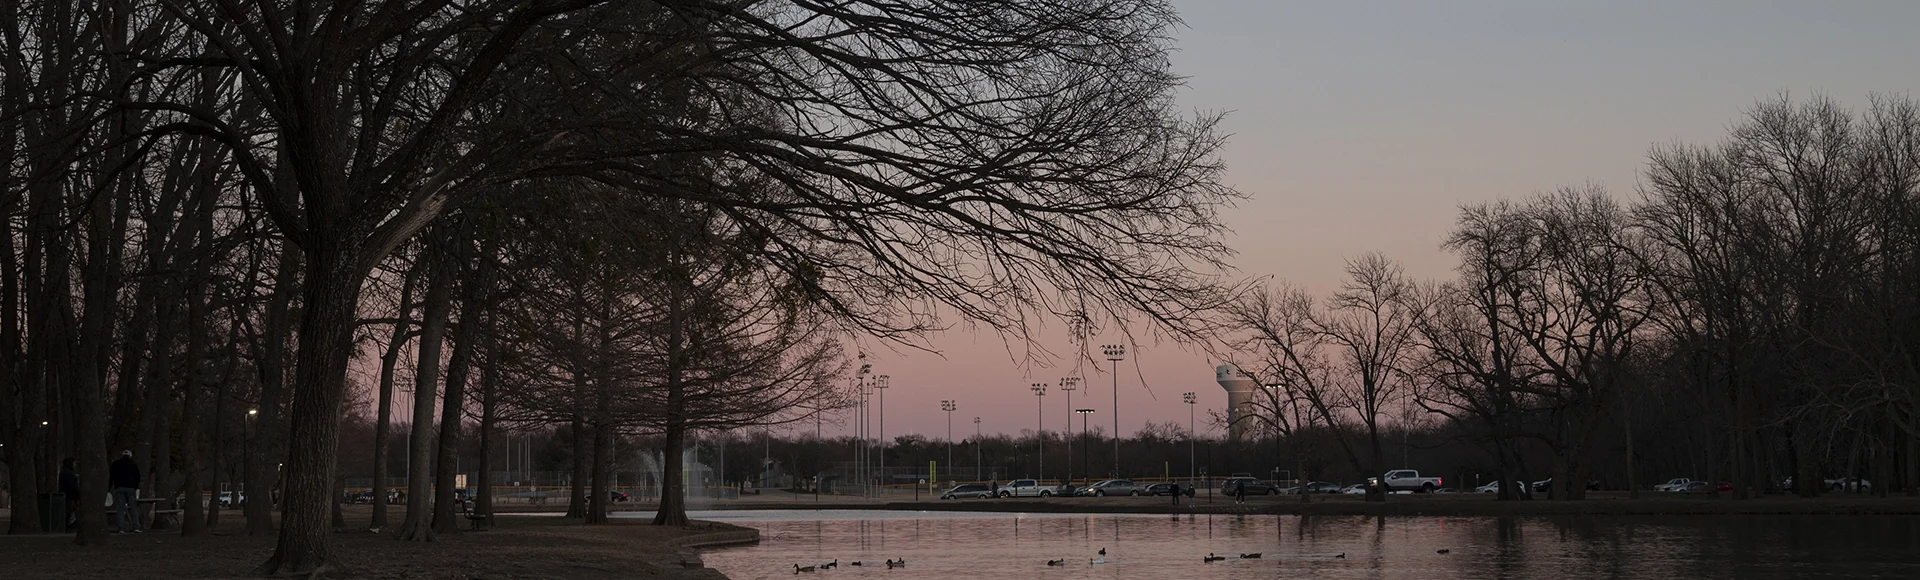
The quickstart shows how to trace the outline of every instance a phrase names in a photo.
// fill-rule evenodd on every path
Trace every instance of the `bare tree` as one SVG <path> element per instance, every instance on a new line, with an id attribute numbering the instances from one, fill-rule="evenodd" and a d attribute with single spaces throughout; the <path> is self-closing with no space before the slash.
<path id="1" fill-rule="evenodd" d="M 1413 286 L 1399 266 L 1380 254 L 1370 253 L 1347 263 L 1348 280 L 1329 298 L 1324 317 L 1317 322 L 1341 369 L 1335 395 L 1344 406 L 1356 414 L 1368 438 L 1368 453 L 1364 472 L 1376 476 L 1385 472 L 1380 439 L 1380 421 L 1385 405 L 1406 394 L 1410 358 L 1412 354 L 1415 306 L 1411 302 Z M 1370 486 L 1368 501 L 1384 501 L 1386 496 L 1380 486 Z"/>

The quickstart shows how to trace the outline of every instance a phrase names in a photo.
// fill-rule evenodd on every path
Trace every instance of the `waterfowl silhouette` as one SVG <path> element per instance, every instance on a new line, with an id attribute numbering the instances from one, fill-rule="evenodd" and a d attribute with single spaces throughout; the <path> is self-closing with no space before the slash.
<path id="1" fill-rule="evenodd" d="M 1046 563 L 1047 566 L 1065 566 L 1065 562 L 1064 558 L 1062 559 L 1056 559 L 1048 560 Z"/>
<path id="2" fill-rule="evenodd" d="M 1450 553 L 1450 549 L 1444 549 L 1444 548 L 1436 551 L 1437 554 L 1448 554 Z"/>
<path id="3" fill-rule="evenodd" d="M 861 561 L 850 561 L 849 565 L 858 567 L 859 566 L 864 566 L 865 564 Z"/>
<path id="4" fill-rule="evenodd" d="M 1263 553 L 1242 553 L 1239 558 L 1246 559 L 1260 559 Z"/>
<path id="5" fill-rule="evenodd" d="M 820 565 L 819 568 L 822 570 L 830 569 L 838 566 L 837 558 L 832 561 Z"/>
<path id="6" fill-rule="evenodd" d="M 1108 553 L 1107 552 L 1103 546 L 1097 553 L 1102 556 L 1106 555 Z"/>
<path id="7" fill-rule="evenodd" d="M 884 562 L 889 569 L 899 567 L 903 567 L 907 564 L 903 557 L 897 560 L 889 559 Z"/>
<path id="8" fill-rule="evenodd" d="M 814 572 L 817 568 L 814 566 L 807 566 L 803 567 L 796 564 L 794 566 L 795 570 L 794 574 L 798 575 L 803 572 Z"/>
<path id="9" fill-rule="evenodd" d="M 1346 556 L 1344 552 L 1343 552 L 1334 556 L 1334 558 L 1340 559 L 1344 559 Z"/>
<path id="10" fill-rule="evenodd" d="M 1212 553 L 1210 553 L 1203 558 L 1203 563 L 1209 563 L 1226 559 L 1224 556 L 1217 556 Z"/>

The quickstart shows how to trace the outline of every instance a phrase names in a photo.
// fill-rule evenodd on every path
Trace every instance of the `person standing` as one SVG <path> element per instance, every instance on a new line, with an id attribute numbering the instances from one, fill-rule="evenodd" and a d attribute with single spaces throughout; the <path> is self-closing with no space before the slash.
<path id="1" fill-rule="evenodd" d="M 1178 507 L 1181 502 L 1182 489 L 1178 482 L 1171 483 L 1170 491 L 1171 491 L 1170 495 L 1174 506 Z"/>
<path id="2" fill-rule="evenodd" d="M 65 521 L 67 527 L 63 530 L 47 530 L 51 531 L 71 531 L 77 522 L 77 510 L 80 491 L 80 481 L 77 469 L 77 458 L 68 457 L 62 460 L 62 469 L 59 475 L 59 488 L 64 497 L 64 503 L 66 514 Z"/>
<path id="3" fill-rule="evenodd" d="M 1246 485 L 1246 481 L 1243 480 L 1236 483 L 1235 492 L 1236 503 L 1245 503 Z"/>
<path id="4" fill-rule="evenodd" d="M 110 465 L 110 481 L 113 497 L 117 508 L 116 525 L 116 533 L 141 533 L 145 531 L 137 511 L 138 497 L 141 474 L 130 450 L 124 450 L 119 458 Z"/>

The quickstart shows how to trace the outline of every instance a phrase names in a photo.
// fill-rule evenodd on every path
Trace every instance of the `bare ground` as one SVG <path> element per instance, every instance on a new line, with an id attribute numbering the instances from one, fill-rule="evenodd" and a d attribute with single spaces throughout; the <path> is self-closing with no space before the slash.
<path id="1" fill-rule="evenodd" d="M 440 535 L 435 542 L 401 542 L 388 535 L 357 529 L 336 532 L 326 578 L 471 580 L 625 579 L 722 580 L 726 577 L 710 569 L 685 567 L 683 560 L 699 561 L 685 545 L 717 540 L 738 542 L 758 535 L 751 529 L 701 522 L 687 528 L 661 528 L 635 520 L 592 526 L 557 517 L 505 516 L 487 531 L 461 531 Z M 185 538 L 173 532 L 113 535 L 106 546 L 76 547 L 70 535 L 0 536 L 0 579 L 69 578 L 152 579 L 255 578 L 249 572 L 272 554 L 274 536 L 248 537 L 239 513 L 222 513 L 222 522 L 203 537 Z M 370 516 L 368 506 L 348 506 L 347 521 L 364 525 Z M 396 509 L 395 522 L 405 512 Z"/>

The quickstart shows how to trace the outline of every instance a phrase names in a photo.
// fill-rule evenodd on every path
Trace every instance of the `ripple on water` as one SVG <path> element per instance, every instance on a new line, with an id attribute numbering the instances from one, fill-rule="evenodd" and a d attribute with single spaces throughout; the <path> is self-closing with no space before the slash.
<path id="1" fill-rule="evenodd" d="M 763 540 L 758 546 L 712 550 L 704 556 L 706 564 L 737 580 L 793 577 L 794 567 L 838 561 L 840 566 L 814 574 L 840 576 L 887 574 L 886 578 L 1223 579 L 1289 576 L 1320 578 L 1806 578 L 1920 578 L 1920 521 L 1892 516 L 1631 516 L 1553 518 L 1169 515 L 960 513 L 851 510 L 702 511 L 695 517 L 760 528 Z M 891 558 L 906 559 L 908 566 L 889 570 L 879 562 Z M 1209 553 L 1227 557 L 1219 562 L 1202 562 Z M 1239 558 L 1258 551 L 1259 559 Z"/>

